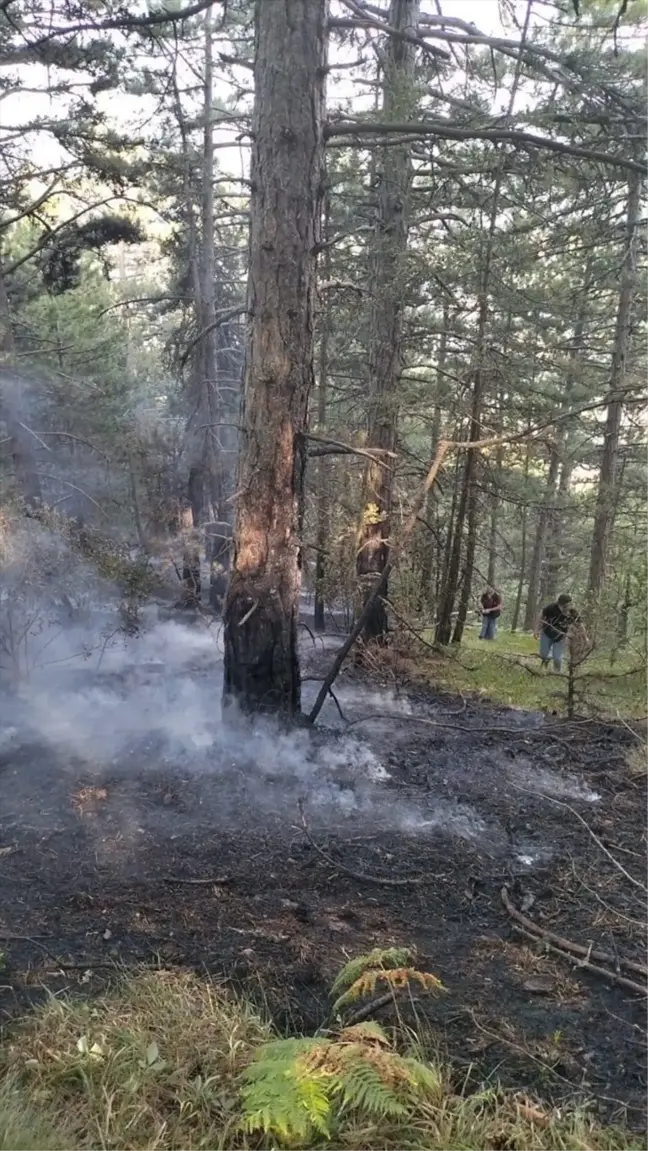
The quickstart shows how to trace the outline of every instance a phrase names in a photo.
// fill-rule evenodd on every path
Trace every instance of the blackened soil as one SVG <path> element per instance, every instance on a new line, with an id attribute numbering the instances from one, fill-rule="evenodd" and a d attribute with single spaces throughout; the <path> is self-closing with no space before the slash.
<path id="1" fill-rule="evenodd" d="M 580 724 L 547 726 L 537 717 L 421 694 L 409 701 L 410 718 L 387 713 L 354 729 L 354 738 L 366 740 L 391 777 L 372 786 L 375 804 L 314 810 L 303 778 L 305 831 L 294 792 L 266 776 L 266 796 L 274 790 L 274 803 L 258 803 L 242 772 L 225 778 L 148 758 L 102 769 L 33 741 L 8 751 L 0 761 L 0 945 L 5 955 L 0 1004 L 6 1022 L 49 989 L 94 993 L 124 964 L 180 965 L 226 977 L 268 1003 L 280 1025 L 309 1029 L 322 1025 L 331 1009 L 326 989 L 345 958 L 377 946 L 413 942 L 420 950 L 419 965 L 441 976 L 446 993 L 415 1003 L 420 1024 L 429 1027 L 455 1066 L 458 1080 L 491 1076 L 558 1101 L 578 1094 L 596 1100 L 607 1115 L 627 1112 L 630 1122 L 641 1127 L 646 1085 L 644 998 L 543 950 L 516 932 L 501 899 L 503 885 L 536 923 L 576 942 L 644 962 L 645 880 L 645 780 L 630 775 L 625 761 L 633 736 L 626 728 Z M 323 731 L 315 741 L 343 747 L 340 734 Z M 384 884 L 355 877 L 420 880 L 416 883 Z M 343 683 L 338 694 L 346 713 L 354 703 Z M 612 864 L 602 843 L 636 883 Z M 337 779 L 340 796 L 354 787 Z"/>

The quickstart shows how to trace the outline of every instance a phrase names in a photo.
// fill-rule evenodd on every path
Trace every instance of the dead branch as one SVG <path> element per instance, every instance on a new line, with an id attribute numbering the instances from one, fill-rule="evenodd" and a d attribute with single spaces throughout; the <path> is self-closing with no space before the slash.
<path id="1" fill-rule="evenodd" d="M 328 855 L 313 839 L 307 825 L 303 809 L 303 804 L 300 799 L 299 804 L 301 827 L 312 848 L 331 866 L 337 871 L 345 874 L 361 882 L 394 887 L 417 885 L 423 882 L 423 876 L 403 878 L 380 877 L 358 872 L 345 866 Z"/>
<path id="2" fill-rule="evenodd" d="M 153 882 L 158 880 L 168 883 L 178 885 L 209 885 L 222 886 L 233 882 L 232 876 L 222 876 L 206 878 L 195 878 L 197 879 L 168 876 L 161 876 L 159 877 L 153 877 Z"/>
<path id="3" fill-rule="evenodd" d="M 648 887 L 643 883 L 632 876 L 619 862 L 605 846 L 601 840 L 594 832 L 582 816 L 571 806 L 563 801 L 547 795 L 539 791 L 531 791 L 517 786 L 517 790 L 539 797 L 564 809 L 568 810 L 585 828 L 592 839 L 611 862 L 624 876 L 631 884 L 648 894 Z"/>
<path id="4" fill-rule="evenodd" d="M 328 690 L 335 680 L 349 652 L 363 630 L 377 598 L 385 592 L 390 574 L 405 548 L 416 525 L 429 491 L 434 487 L 448 451 L 469 451 L 527 440 L 539 434 L 542 428 L 529 428 L 519 433 L 468 441 L 441 440 L 424 482 L 414 500 L 400 537 L 392 549 L 386 564 L 365 601 L 363 609 L 345 642 L 340 649 L 323 683 L 314 705 L 307 718 L 310 724 L 314 723 L 327 697 Z"/>
<path id="5" fill-rule="evenodd" d="M 397 454 L 386 449 L 375 448 L 370 451 L 365 449 L 326 437 L 321 437 L 311 433 L 307 433 L 304 439 L 323 445 L 309 450 L 308 455 L 313 458 L 330 455 L 353 455 L 368 459 L 382 467 L 389 470 L 389 466 L 385 461 L 384 457 L 395 459 Z"/>
<path id="6" fill-rule="evenodd" d="M 350 1015 L 345 1021 L 345 1027 L 350 1027 L 362 1022 L 371 1016 L 377 1011 L 388 1005 L 395 1005 L 395 993 L 392 991 L 375 998 Z"/>
<path id="7" fill-rule="evenodd" d="M 542 927 L 526 916 L 516 908 L 509 896 L 508 890 L 505 885 L 501 891 L 502 902 L 510 916 L 528 932 L 544 940 L 554 944 L 563 951 L 589 960 L 591 958 L 601 962 L 612 963 L 642 976 L 648 979 L 648 968 L 632 960 L 573 942 Z"/>
<path id="8" fill-rule="evenodd" d="M 574 966 L 600 976 L 645 998 L 648 993 L 646 988 L 635 982 L 606 968 L 601 967 L 584 958 L 579 960 L 573 955 L 550 943 L 542 937 L 523 928 L 519 925 L 513 924 L 514 930 L 528 939 L 536 942 L 540 942 L 545 950 L 571 962 Z"/>

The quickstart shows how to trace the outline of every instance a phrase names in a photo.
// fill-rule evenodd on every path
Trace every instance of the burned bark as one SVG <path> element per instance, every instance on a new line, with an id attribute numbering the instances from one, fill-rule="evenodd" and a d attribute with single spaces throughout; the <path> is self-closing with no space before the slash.
<path id="1" fill-rule="evenodd" d="M 406 266 L 412 172 L 410 143 L 384 149 L 378 168 L 379 201 L 373 276 L 373 300 L 370 330 L 369 371 L 370 408 L 368 442 L 377 459 L 368 466 L 365 476 L 362 519 L 359 532 L 356 571 L 362 597 L 366 603 L 368 591 L 388 563 L 390 544 L 393 471 L 386 464 L 395 450 L 400 381 L 402 370 L 402 331 L 406 281 Z M 416 48 L 406 37 L 417 30 L 420 7 L 419 0 L 390 0 L 389 23 L 400 35 L 391 37 L 386 47 L 383 92 L 383 119 L 396 121 L 411 115 L 416 105 L 415 70 Z M 365 640 L 383 641 L 389 631 L 385 596 L 374 599 L 372 610 L 367 616 L 363 635 Z"/>
<path id="2" fill-rule="evenodd" d="M 238 480 L 233 571 L 225 607 L 224 697 L 237 699 L 244 708 L 294 715 L 300 709 L 300 678 L 297 645 L 297 625 L 300 586 L 299 541 L 296 530 L 301 500 L 308 398 L 313 384 L 313 329 L 315 254 L 319 229 L 323 150 L 322 116 L 327 0 L 257 0 L 255 15 L 255 95 L 251 173 L 251 215 L 248 295 L 250 314 L 245 372 L 243 420 L 245 435 Z"/>

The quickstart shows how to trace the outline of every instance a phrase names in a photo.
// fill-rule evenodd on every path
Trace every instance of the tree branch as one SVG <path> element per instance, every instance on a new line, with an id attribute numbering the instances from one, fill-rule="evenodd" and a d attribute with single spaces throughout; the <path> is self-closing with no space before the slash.
<path id="1" fill-rule="evenodd" d="M 428 119 L 410 123 L 395 123 L 368 121 L 328 121 L 324 128 L 324 135 L 327 142 L 348 136 L 404 134 L 410 136 L 430 136 L 461 141 L 482 140 L 493 142 L 509 142 L 518 146 L 551 151 L 556 153 L 606 164 L 645 175 L 648 171 L 647 164 L 625 157 L 618 157 L 605 152 L 566 143 L 520 130 L 494 127 L 458 127 L 443 120 Z"/>

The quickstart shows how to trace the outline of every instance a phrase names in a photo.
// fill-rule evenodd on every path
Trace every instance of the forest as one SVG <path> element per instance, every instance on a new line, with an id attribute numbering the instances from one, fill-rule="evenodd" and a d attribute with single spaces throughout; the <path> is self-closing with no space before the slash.
<path id="1" fill-rule="evenodd" d="M 0 0 L 0 983 L 0 1147 L 532 1147 L 639 1147 L 645 1130 L 647 570 L 646 539 L 646 32 L 644 0 L 94 0 Z"/>

